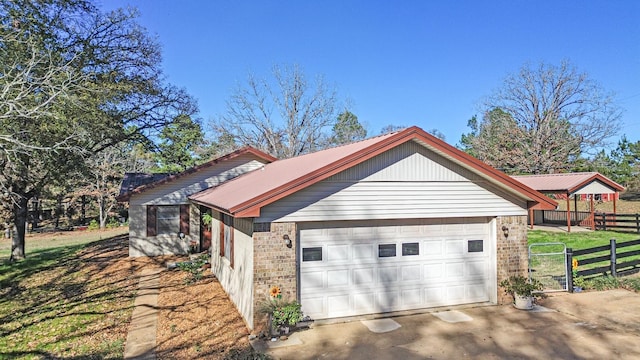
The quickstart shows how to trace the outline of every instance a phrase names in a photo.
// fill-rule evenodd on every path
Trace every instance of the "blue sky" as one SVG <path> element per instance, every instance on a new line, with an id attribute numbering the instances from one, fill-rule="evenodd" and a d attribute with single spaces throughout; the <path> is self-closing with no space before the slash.
<path id="1" fill-rule="evenodd" d="M 427 130 L 435 128 L 444 134 L 447 142 L 456 145 L 467 128 L 468 118 L 479 113 L 478 102 L 499 86 L 506 75 L 517 71 L 523 64 L 544 62 L 555 64 L 566 58 L 609 91 L 615 92 L 618 102 L 624 109 L 622 134 L 633 141 L 640 140 L 640 1 L 631 0 L 619 1 L 404 1 L 238 1 L 102 0 L 103 11 L 129 5 L 137 7 L 141 13 L 139 21 L 151 34 L 156 34 L 163 49 L 163 69 L 170 83 L 184 88 L 198 100 L 201 117 L 205 123 L 225 112 L 225 102 L 239 83 L 244 83 L 250 71 L 260 77 L 267 77 L 275 64 L 299 64 L 309 78 L 319 73 L 337 89 L 339 98 L 351 100 L 351 109 L 374 136 L 386 125 L 417 125 Z"/>

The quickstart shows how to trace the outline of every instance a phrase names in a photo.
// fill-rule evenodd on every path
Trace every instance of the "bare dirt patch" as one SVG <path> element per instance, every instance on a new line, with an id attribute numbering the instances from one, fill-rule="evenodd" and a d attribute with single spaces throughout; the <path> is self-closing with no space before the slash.
<path id="1" fill-rule="evenodd" d="M 162 272 L 160 281 L 161 287 L 158 302 L 160 308 L 156 344 L 156 354 L 159 359 L 189 359 L 202 358 L 211 359 L 252 358 L 252 352 L 248 339 L 249 332 L 243 320 L 215 277 L 209 271 L 205 270 L 203 279 L 193 284 L 186 284 L 186 280 L 192 275 L 184 271 L 174 270 Z"/>

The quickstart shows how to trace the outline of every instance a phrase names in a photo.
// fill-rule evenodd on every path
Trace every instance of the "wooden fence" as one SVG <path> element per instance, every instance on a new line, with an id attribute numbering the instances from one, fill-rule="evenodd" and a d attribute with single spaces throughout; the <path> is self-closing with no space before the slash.
<path id="1" fill-rule="evenodd" d="M 596 230 L 614 230 L 640 233 L 640 214 L 624 214 L 602 213 L 596 213 L 594 217 Z"/>
<path id="2" fill-rule="evenodd" d="M 638 271 L 640 263 L 640 258 L 624 261 L 623 259 L 640 256 L 640 248 L 635 250 L 620 252 L 619 249 L 635 246 L 640 246 L 640 239 L 636 240 L 617 243 L 615 239 L 611 239 L 610 244 L 591 248 L 578 250 L 574 251 L 570 248 L 567 249 L 567 273 L 572 275 L 568 277 L 568 288 L 571 292 L 573 288 L 573 279 L 572 264 L 575 257 L 578 261 L 578 268 L 587 266 L 587 268 L 576 272 L 576 276 L 593 277 L 603 275 L 607 275 L 616 276 L 621 273 L 625 272 Z"/>
<path id="3" fill-rule="evenodd" d="M 592 227 L 593 221 L 592 213 L 587 211 L 571 211 L 570 216 L 571 226 L 577 226 Z M 556 210 L 552 211 L 547 210 L 542 212 L 543 214 L 543 223 L 548 223 L 552 224 L 565 225 L 567 224 L 567 212 L 565 211 Z"/>

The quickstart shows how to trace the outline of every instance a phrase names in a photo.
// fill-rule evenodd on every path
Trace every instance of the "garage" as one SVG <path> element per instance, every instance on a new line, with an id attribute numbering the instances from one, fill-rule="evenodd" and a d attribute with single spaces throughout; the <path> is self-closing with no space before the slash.
<path id="1" fill-rule="evenodd" d="M 485 217 L 478 218 L 393 220 L 377 221 L 356 221 L 304 223 L 298 224 L 300 244 L 298 258 L 300 299 L 304 313 L 315 319 L 322 319 L 462 304 L 495 301 L 496 277 L 494 221 Z"/>
<path id="2" fill-rule="evenodd" d="M 304 315 L 316 319 L 328 319 L 474 303 L 493 304 L 509 301 L 496 284 L 513 274 L 527 274 L 527 251 L 526 215 L 529 209 L 554 210 L 558 203 L 416 127 L 361 141 L 266 164 L 259 169 L 189 197 L 192 202 L 212 209 L 212 213 L 230 218 L 229 227 L 234 233 L 229 242 L 212 241 L 212 268 L 250 326 L 268 327 L 267 317 L 259 311 L 264 301 L 275 293 L 284 301 L 300 301 Z"/>

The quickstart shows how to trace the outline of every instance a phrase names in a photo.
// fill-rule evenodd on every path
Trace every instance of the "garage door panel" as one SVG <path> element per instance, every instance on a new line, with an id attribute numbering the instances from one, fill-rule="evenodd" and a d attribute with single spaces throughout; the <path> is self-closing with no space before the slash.
<path id="1" fill-rule="evenodd" d="M 401 278 L 403 282 L 412 281 L 421 281 L 422 278 L 421 273 L 421 267 L 418 263 L 414 265 L 406 266 L 402 266 L 401 269 L 402 276 Z"/>
<path id="2" fill-rule="evenodd" d="M 309 272 L 301 273 L 300 279 L 300 287 L 303 292 L 308 291 L 318 290 L 325 289 L 324 279 L 326 272 L 324 271 L 313 271 Z"/>
<path id="3" fill-rule="evenodd" d="M 427 264 L 423 266 L 424 268 L 424 276 L 425 280 L 429 280 L 438 279 L 442 278 L 444 264 L 442 263 L 430 263 L 432 264 Z"/>
<path id="4" fill-rule="evenodd" d="M 434 240 L 430 241 L 423 241 L 422 246 L 422 256 L 429 257 L 437 257 L 442 256 L 443 252 L 442 251 L 442 240 Z"/>
<path id="5" fill-rule="evenodd" d="M 381 291 L 376 294 L 377 309 L 383 312 L 394 311 L 392 310 L 397 309 L 401 306 L 400 297 L 398 291 Z"/>
<path id="6" fill-rule="evenodd" d="M 361 268 L 353 270 L 353 285 L 356 286 L 366 285 L 370 285 L 374 284 L 375 280 L 375 270 L 372 266 L 371 268 Z"/>
<path id="7" fill-rule="evenodd" d="M 434 223 L 430 219 L 404 226 L 400 220 L 395 226 L 388 220 L 381 225 L 374 222 L 357 224 L 337 223 L 334 228 L 310 229 L 301 226 L 299 236 L 301 249 L 316 248 L 307 252 L 307 258 L 319 261 L 300 261 L 300 296 L 304 313 L 318 319 L 394 311 L 477 302 L 489 301 L 489 291 L 495 287 L 495 279 L 488 281 L 495 266 L 494 241 L 490 241 L 489 221 L 474 219 L 472 223 L 456 224 L 448 222 Z M 322 259 L 318 260 L 319 254 L 318 248 L 322 248 Z"/>
<path id="8" fill-rule="evenodd" d="M 327 296 L 327 300 L 328 310 L 336 316 L 347 316 L 351 310 L 351 308 L 348 294 L 344 294 L 340 295 L 331 295 Z"/>
<path id="9" fill-rule="evenodd" d="M 378 269 L 378 283 L 383 284 L 394 284 L 399 280 L 398 271 L 398 267 L 393 266 L 395 267 L 383 267 Z"/>
<path id="10" fill-rule="evenodd" d="M 365 313 L 371 313 L 376 312 L 375 301 L 375 295 L 372 291 L 368 293 L 358 293 L 353 295 L 353 309 L 358 313 L 364 314 Z"/>
<path id="11" fill-rule="evenodd" d="M 465 264 L 462 262 L 451 262 L 445 264 L 445 277 L 446 279 L 451 280 L 460 279 L 464 277 L 465 271 Z"/>
<path id="12" fill-rule="evenodd" d="M 327 262 L 343 262 L 349 260 L 349 251 L 350 245 L 345 244 L 341 245 L 327 245 Z"/>
<path id="13" fill-rule="evenodd" d="M 349 269 L 343 269 L 341 270 L 333 270 L 327 271 L 327 280 L 328 282 L 327 287 L 330 289 L 349 286 Z"/>
<path id="14" fill-rule="evenodd" d="M 373 245 L 371 244 L 355 244 L 352 246 L 353 252 L 353 259 L 356 260 L 373 260 L 375 256 L 375 250 Z"/>

